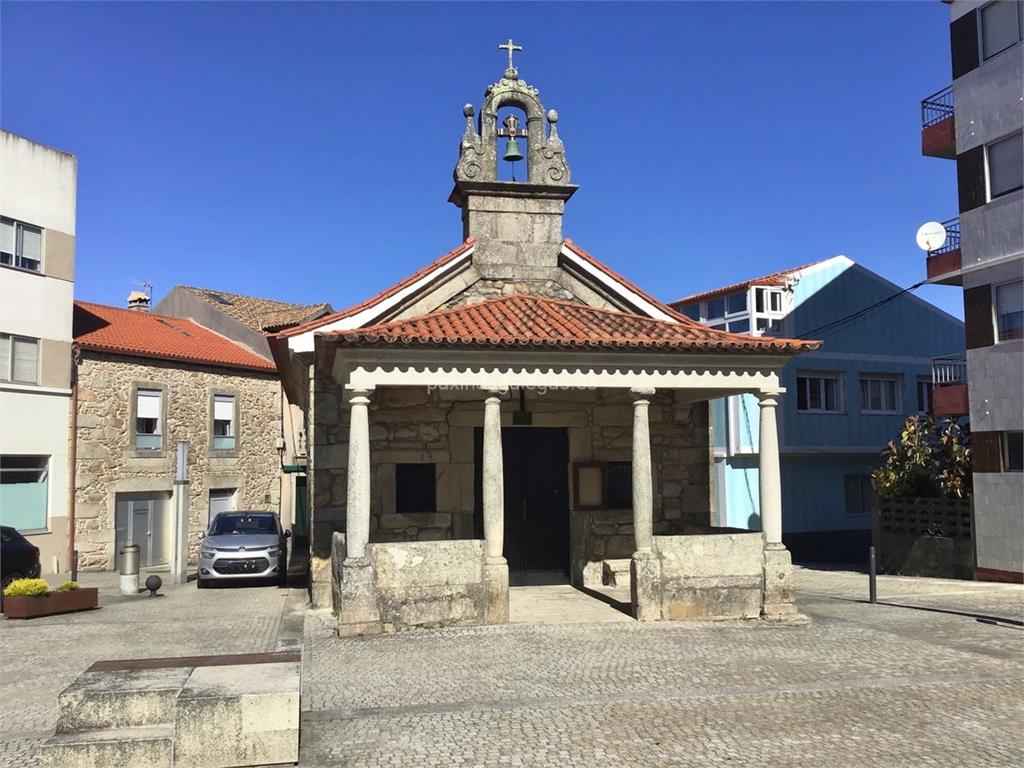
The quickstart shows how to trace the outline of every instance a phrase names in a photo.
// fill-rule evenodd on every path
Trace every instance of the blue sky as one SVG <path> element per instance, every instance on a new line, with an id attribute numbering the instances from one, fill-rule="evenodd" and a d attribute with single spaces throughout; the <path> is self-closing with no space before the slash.
<path id="1" fill-rule="evenodd" d="M 461 242 L 460 212 L 447 202 L 466 101 L 479 106 L 485 86 L 500 77 L 506 58 L 496 45 L 511 36 L 526 49 L 516 57 L 520 73 L 560 115 L 559 129 L 579 192 L 567 205 L 565 234 L 663 300 L 842 253 L 904 287 L 923 278 L 924 258 L 913 242 L 919 223 L 956 216 L 955 163 L 920 155 L 919 100 L 950 82 L 947 7 L 930 0 L 904 3 L 690 3 L 617 4 L 93 3 L 2 3 L 0 11 L 0 120 L 4 128 L 79 156 L 77 297 L 121 306 L 135 279 L 150 279 L 156 299 L 180 283 L 309 303 L 328 301 L 340 308 L 375 293 Z M 953 288 L 927 287 L 917 294 L 962 317 L 961 292 Z"/>

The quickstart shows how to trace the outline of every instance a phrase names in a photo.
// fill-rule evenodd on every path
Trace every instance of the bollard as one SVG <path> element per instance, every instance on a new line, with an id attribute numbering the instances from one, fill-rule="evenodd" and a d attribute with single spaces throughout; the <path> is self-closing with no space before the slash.
<path id="1" fill-rule="evenodd" d="M 873 545 L 869 547 L 869 602 L 873 604 L 877 603 L 876 565 L 876 557 L 875 548 Z"/>
<path id="2" fill-rule="evenodd" d="M 139 557 L 140 549 L 138 545 L 133 544 L 122 547 L 119 553 L 122 559 L 120 575 L 120 593 L 126 595 L 137 595 L 139 591 Z"/>
<path id="3" fill-rule="evenodd" d="M 73 549 L 72 552 L 72 561 L 70 565 L 71 576 L 70 580 L 74 582 L 78 582 L 78 565 L 79 553 L 77 549 Z"/>

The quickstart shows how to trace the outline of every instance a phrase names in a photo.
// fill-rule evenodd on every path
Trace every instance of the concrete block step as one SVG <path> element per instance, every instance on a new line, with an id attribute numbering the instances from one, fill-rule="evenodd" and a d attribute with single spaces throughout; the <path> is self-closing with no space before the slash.
<path id="1" fill-rule="evenodd" d="M 603 561 L 602 574 L 602 582 L 605 586 L 624 587 L 629 587 L 631 582 L 630 569 L 631 559 L 626 558 L 624 559 L 611 559 Z"/>
<path id="2" fill-rule="evenodd" d="M 175 768 L 218 768 L 298 762 L 299 740 L 299 693 L 300 663 L 294 662 L 241 666 L 228 666 L 197 668 L 192 673 L 177 700 L 175 726 Z"/>
<path id="3" fill-rule="evenodd" d="M 110 728 L 172 724 L 175 717 L 175 702 L 191 672 L 190 668 L 133 669 L 106 671 L 86 671 L 59 695 L 57 729 L 58 733 Z"/>
<path id="4" fill-rule="evenodd" d="M 101 729 L 73 732 L 57 733 L 41 745 L 37 753 L 38 765 L 42 768 L 107 768 L 111 766 L 145 766 L 149 768 L 170 768 L 173 764 L 173 726 L 169 724 L 164 725 Z"/>

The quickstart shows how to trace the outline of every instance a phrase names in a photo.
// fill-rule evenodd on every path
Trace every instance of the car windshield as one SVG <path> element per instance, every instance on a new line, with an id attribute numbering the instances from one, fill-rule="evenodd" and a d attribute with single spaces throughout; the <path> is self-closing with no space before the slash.
<path id="1" fill-rule="evenodd" d="M 241 534 L 277 534 L 277 526 L 275 516 L 268 514 L 244 514 L 221 514 L 216 517 L 211 528 L 210 535 Z"/>

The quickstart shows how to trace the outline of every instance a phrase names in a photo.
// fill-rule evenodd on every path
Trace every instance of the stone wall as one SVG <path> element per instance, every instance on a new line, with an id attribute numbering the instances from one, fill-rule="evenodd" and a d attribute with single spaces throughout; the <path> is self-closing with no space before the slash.
<path id="1" fill-rule="evenodd" d="M 174 478 L 174 445 L 181 440 L 189 443 L 189 526 L 194 558 L 199 534 L 207 526 L 209 489 L 235 488 L 234 508 L 277 511 L 281 476 L 275 442 L 280 433 L 280 388 L 275 375 L 231 369 L 196 366 L 173 362 L 84 352 L 79 368 L 79 392 L 76 497 L 76 545 L 83 570 L 115 569 L 115 501 L 118 493 L 166 493 L 169 500 Z M 155 456 L 138 456 L 133 449 L 133 392 L 140 385 L 158 385 L 164 388 L 165 411 L 164 450 Z M 233 456 L 210 456 L 210 402 L 213 391 L 233 391 L 238 399 L 237 448 Z M 172 516 L 169 505 L 165 517 L 170 527 Z"/>
<path id="2" fill-rule="evenodd" d="M 484 394 L 478 390 L 428 390 L 418 387 L 378 389 L 371 395 L 370 416 L 371 460 L 371 542 L 386 542 L 476 538 L 474 491 L 475 479 L 474 430 L 483 424 Z M 570 571 L 574 583 L 600 583 L 603 559 L 630 557 L 633 551 L 632 510 L 576 510 L 573 497 L 572 462 L 631 461 L 633 402 L 627 390 L 576 390 L 563 392 L 528 390 L 526 400 L 535 427 L 566 427 L 568 435 L 570 464 L 566 468 L 570 500 Z M 650 402 L 650 426 L 654 475 L 654 529 L 657 534 L 677 533 L 709 522 L 709 434 L 706 402 L 680 403 L 672 391 L 658 392 Z M 339 385 L 322 375 L 314 381 L 311 446 L 314 604 L 330 605 L 330 557 L 332 532 L 344 530 L 346 495 L 348 415 Z M 428 514 L 396 514 L 394 493 L 396 463 L 436 463 L 437 512 Z M 515 392 L 502 406 L 503 426 L 512 426 L 512 415 L 519 403 Z"/>
<path id="3" fill-rule="evenodd" d="M 578 303 L 582 303 L 580 299 L 558 281 L 549 279 L 480 279 L 448 301 L 444 306 L 452 307 L 513 294 L 539 296 Z"/>

